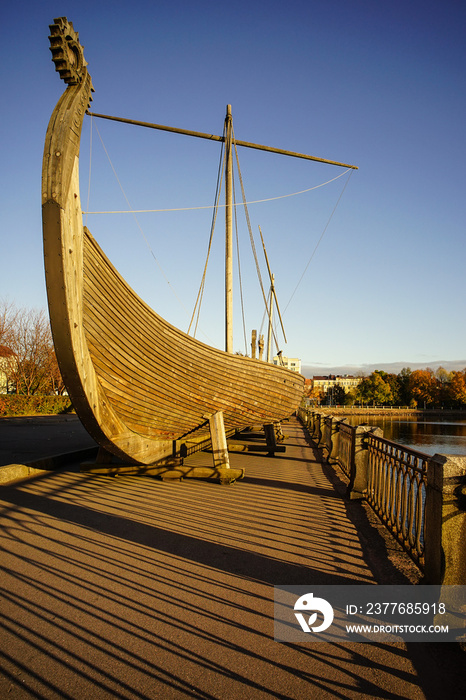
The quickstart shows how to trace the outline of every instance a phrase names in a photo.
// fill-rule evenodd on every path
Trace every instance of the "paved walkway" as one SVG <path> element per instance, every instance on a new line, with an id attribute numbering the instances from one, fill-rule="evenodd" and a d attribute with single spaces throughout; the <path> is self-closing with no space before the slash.
<path id="1" fill-rule="evenodd" d="M 97 445 L 89 435 L 75 414 L 65 415 L 39 416 L 29 417 L 0 417 L 0 466 L 15 463 L 27 463 L 31 461 L 46 458 L 53 455 L 85 449 Z"/>
<path id="2" fill-rule="evenodd" d="M 148 477 L 104 477 L 78 473 L 75 466 L 0 487 L 1 600 L 0 698 L 109 698 L 215 698 L 233 700 L 241 698 L 464 698 L 464 655 L 455 644 L 279 644 L 273 640 L 273 585 L 280 584 L 406 583 L 406 578 L 385 555 L 386 546 L 377 531 L 366 524 L 361 504 L 345 500 L 332 474 L 317 461 L 300 425 L 294 420 L 285 425 L 287 452 L 272 459 L 260 454 L 232 453 L 231 465 L 246 467 L 246 479 L 230 487 L 194 480 L 168 484 Z M 200 452 L 189 460 L 210 465 L 210 455 Z"/>

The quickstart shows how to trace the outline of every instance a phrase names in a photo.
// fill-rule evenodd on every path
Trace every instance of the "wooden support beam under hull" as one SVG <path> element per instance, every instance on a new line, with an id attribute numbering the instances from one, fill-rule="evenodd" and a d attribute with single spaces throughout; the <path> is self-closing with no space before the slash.
<path id="1" fill-rule="evenodd" d="M 146 476 L 159 477 L 164 481 L 180 481 L 186 478 L 193 478 L 218 481 L 222 484 L 230 484 L 237 480 L 244 478 L 245 470 L 220 467 L 217 468 L 184 466 L 181 459 L 178 464 L 174 459 L 172 463 L 163 465 L 135 465 L 83 463 L 80 468 L 81 472 L 94 475 L 111 476 Z"/>

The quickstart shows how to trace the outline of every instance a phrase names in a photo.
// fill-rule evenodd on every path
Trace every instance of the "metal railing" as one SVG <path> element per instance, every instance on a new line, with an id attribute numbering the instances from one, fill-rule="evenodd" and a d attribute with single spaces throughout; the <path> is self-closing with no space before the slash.
<path id="1" fill-rule="evenodd" d="M 429 456 L 372 434 L 367 433 L 368 463 L 368 479 L 366 494 L 367 501 L 382 521 L 386 525 L 419 567 L 424 568 L 424 527 L 427 480 L 427 471 Z"/>
<path id="2" fill-rule="evenodd" d="M 339 439 L 338 462 L 348 478 L 351 478 L 352 466 L 354 462 L 355 452 L 355 432 L 352 426 L 346 424 L 342 421 L 339 421 L 338 430 L 339 428 Z"/>
<path id="3" fill-rule="evenodd" d="M 332 416 L 308 407 L 301 407 L 298 412 L 299 417 L 326 461 L 330 464 L 338 464 L 348 479 L 348 496 L 352 499 L 362 498 L 366 501 L 424 574 L 425 581 L 435 583 L 466 584 L 466 565 L 459 551 L 464 545 L 461 532 L 466 531 L 466 456 L 437 455 L 431 456 L 386 439 L 381 429 L 365 425 L 352 426 L 341 417 Z"/>

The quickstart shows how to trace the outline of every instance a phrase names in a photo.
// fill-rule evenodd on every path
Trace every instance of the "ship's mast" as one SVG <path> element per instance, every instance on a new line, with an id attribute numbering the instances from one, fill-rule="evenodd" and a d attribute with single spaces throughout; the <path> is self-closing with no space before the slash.
<path id="1" fill-rule="evenodd" d="M 226 201 L 225 212 L 225 350 L 229 353 L 233 353 L 233 232 L 232 219 L 233 197 L 233 174 L 232 151 L 232 124 L 231 105 L 227 105 L 227 111 L 225 121 L 225 197 Z"/>

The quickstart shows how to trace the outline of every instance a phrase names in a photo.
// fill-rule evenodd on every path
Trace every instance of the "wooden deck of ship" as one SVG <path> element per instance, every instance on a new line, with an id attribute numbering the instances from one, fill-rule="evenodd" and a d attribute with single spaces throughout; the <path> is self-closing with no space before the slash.
<path id="1" fill-rule="evenodd" d="M 0 487 L 1 584 L 0 696 L 6 698 L 229 698 L 411 698 L 464 697 L 463 653 L 451 644 L 280 644 L 273 640 L 273 585 L 283 584 L 407 583 L 406 572 L 396 567 L 378 530 L 367 523 L 361 504 L 346 499 L 333 470 L 320 463 L 299 422 L 293 418 L 284 425 L 286 452 L 271 458 L 262 453 L 231 453 L 231 465 L 246 468 L 246 478 L 230 486 L 192 479 L 170 484 L 148 477 L 107 477 L 80 473 L 73 464 Z M 211 454 L 198 452 L 187 460 L 193 464 L 210 464 Z"/>

